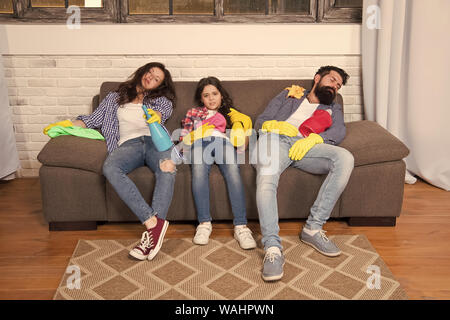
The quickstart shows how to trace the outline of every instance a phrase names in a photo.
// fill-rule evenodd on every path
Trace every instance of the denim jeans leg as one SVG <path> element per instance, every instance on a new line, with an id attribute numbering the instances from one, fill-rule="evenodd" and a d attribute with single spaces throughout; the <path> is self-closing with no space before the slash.
<path id="1" fill-rule="evenodd" d="M 174 188 L 176 172 L 176 168 L 173 172 L 162 171 L 160 166 L 163 161 L 171 159 L 172 148 L 166 151 L 158 152 L 151 139 L 151 137 L 147 136 L 145 138 L 146 141 L 145 158 L 146 165 L 155 173 L 155 183 L 152 200 L 152 208 L 159 218 L 166 219 L 168 210 L 172 200 Z"/>
<path id="2" fill-rule="evenodd" d="M 290 146 L 293 144 L 291 140 L 276 134 L 271 133 L 262 135 L 259 139 L 257 145 L 258 151 L 258 157 L 256 161 L 257 179 L 257 183 L 256 198 L 260 224 L 262 235 L 262 243 L 266 251 L 270 247 L 274 246 L 282 249 L 278 223 L 279 219 L 277 200 L 277 192 L 279 179 L 281 174 L 292 162 L 288 156 Z"/>
<path id="3" fill-rule="evenodd" d="M 344 148 L 327 144 L 320 144 L 315 146 L 306 154 L 304 158 L 299 161 L 295 161 L 292 166 L 307 172 L 315 174 L 328 174 L 320 189 L 316 199 L 310 210 L 310 214 L 306 222 L 306 226 L 310 229 L 314 230 L 321 229 L 330 217 L 332 211 L 336 203 L 346 186 L 352 172 L 354 165 L 354 159 L 352 154 Z"/>
<path id="4" fill-rule="evenodd" d="M 144 199 L 134 183 L 127 175 L 127 174 L 135 169 L 144 165 L 144 141 L 142 137 L 128 140 L 112 152 L 105 161 L 103 167 L 103 174 L 113 187 L 118 195 L 131 210 L 139 219 L 142 223 L 144 222 L 153 215 L 153 210 Z"/>
<path id="5" fill-rule="evenodd" d="M 213 154 L 205 154 L 204 152 L 213 140 L 209 140 L 207 141 L 202 139 L 196 141 L 192 146 L 191 153 L 192 190 L 197 213 L 197 216 L 199 223 L 211 221 L 212 219 L 210 213 L 210 201 L 209 178 L 210 171 L 213 160 Z"/>
<path id="6" fill-rule="evenodd" d="M 245 192 L 241 178 L 239 166 L 237 163 L 237 158 L 236 149 L 227 139 L 218 139 L 221 143 L 223 152 L 220 154 L 216 153 L 215 159 L 225 180 L 234 218 L 233 223 L 235 226 L 240 225 L 246 225 L 247 223 L 246 213 Z"/>

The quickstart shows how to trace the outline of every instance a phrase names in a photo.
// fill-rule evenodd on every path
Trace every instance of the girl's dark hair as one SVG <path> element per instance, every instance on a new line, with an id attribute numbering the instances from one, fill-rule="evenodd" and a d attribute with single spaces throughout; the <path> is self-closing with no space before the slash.
<path id="1" fill-rule="evenodd" d="M 151 62 L 139 68 L 131 75 L 127 81 L 123 82 L 119 85 L 118 91 L 119 95 L 119 106 L 132 101 L 137 97 L 137 86 L 141 86 L 141 82 L 142 78 L 150 69 L 155 67 L 160 69 L 164 74 L 164 78 L 161 84 L 155 89 L 147 92 L 147 97 L 154 98 L 164 96 L 172 102 L 173 109 L 175 107 L 175 103 L 176 97 L 175 90 L 171 75 L 169 71 L 165 67 L 162 63 L 155 62 Z"/>
<path id="2" fill-rule="evenodd" d="M 196 105 L 203 107 L 204 105 L 202 101 L 202 93 L 204 89 L 207 85 L 211 85 L 217 88 L 220 93 L 222 97 L 221 105 L 218 110 L 221 114 L 225 117 L 227 124 L 226 128 L 230 129 L 232 124 L 231 125 L 231 120 L 228 114 L 231 110 L 229 109 L 232 107 L 238 111 L 233 105 L 232 99 L 221 83 L 220 80 L 215 77 L 208 77 L 202 79 L 198 82 L 194 98 Z"/>

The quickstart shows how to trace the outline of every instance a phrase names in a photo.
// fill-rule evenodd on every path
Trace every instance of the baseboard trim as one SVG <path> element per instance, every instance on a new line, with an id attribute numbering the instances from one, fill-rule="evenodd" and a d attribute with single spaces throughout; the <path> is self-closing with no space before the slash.
<path id="1" fill-rule="evenodd" d="M 350 217 L 347 222 L 349 226 L 392 226 L 392 227 L 396 225 L 396 217 Z"/>
<path id="2" fill-rule="evenodd" d="M 49 231 L 78 231 L 93 230 L 97 230 L 97 222 L 95 221 L 76 221 L 74 222 L 50 222 L 49 225 Z"/>

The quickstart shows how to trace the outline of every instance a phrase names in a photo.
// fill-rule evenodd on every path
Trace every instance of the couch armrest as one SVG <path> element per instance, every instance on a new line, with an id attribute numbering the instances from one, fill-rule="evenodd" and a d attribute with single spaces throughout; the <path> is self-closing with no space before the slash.
<path id="1" fill-rule="evenodd" d="M 372 121 L 364 120 L 354 122 L 346 123 L 347 133 L 345 138 L 339 146 L 344 148 L 351 152 L 355 159 L 355 167 L 370 164 L 400 160 L 404 158 L 409 154 L 409 150 L 406 145 L 377 123 Z"/>
<path id="2" fill-rule="evenodd" d="M 96 140 L 72 136 L 60 136 L 50 140 L 44 147 L 39 154 L 37 158 L 43 165 L 50 166 L 74 168 L 90 171 L 100 174 L 102 174 L 102 170 L 103 164 L 107 156 L 107 150 L 105 141 Z"/>

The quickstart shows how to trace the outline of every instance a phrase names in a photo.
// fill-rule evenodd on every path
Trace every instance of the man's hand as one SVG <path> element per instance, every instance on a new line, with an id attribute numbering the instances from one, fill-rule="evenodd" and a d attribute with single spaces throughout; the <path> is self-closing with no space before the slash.
<path id="1" fill-rule="evenodd" d="M 183 137 L 183 143 L 187 145 L 192 145 L 194 141 L 203 138 L 210 136 L 213 132 L 214 128 L 214 126 L 207 123 L 205 124 L 190 132 L 190 133 Z"/>
<path id="2" fill-rule="evenodd" d="M 63 120 L 49 125 L 43 129 L 43 133 L 46 134 L 52 127 L 57 126 L 68 127 L 72 127 L 73 125 L 73 123 L 69 120 Z"/>
<path id="3" fill-rule="evenodd" d="M 261 129 L 266 132 L 273 132 L 281 135 L 285 135 L 290 137 L 294 137 L 298 135 L 298 130 L 296 127 L 285 121 L 282 121 L 271 120 L 264 122 Z"/>
<path id="4" fill-rule="evenodd" d="M 242 123 L 242 124 L 244 131 L 246 131 L 250 129 L 252 129 L 252 122 L 250 117 L 244 114 L 237 111 L 233 108 L 230 108 L 231 111 L 227 114 L 230 118 L 231 122 L 233 125 L 238 122 Z"/>
<path id="5" fill-rule="evenodd" d="M 312 133 L 306 138 L 301 139 L 297 141 L 296 141 L 290 149 L 289 152 L 289 156 L 291 160 L 297 161 L 302 159 L 311 148 L 317 144 L 320 144 L 324 142 L 323 138 L 319 135 L 314 133 Z"/>

